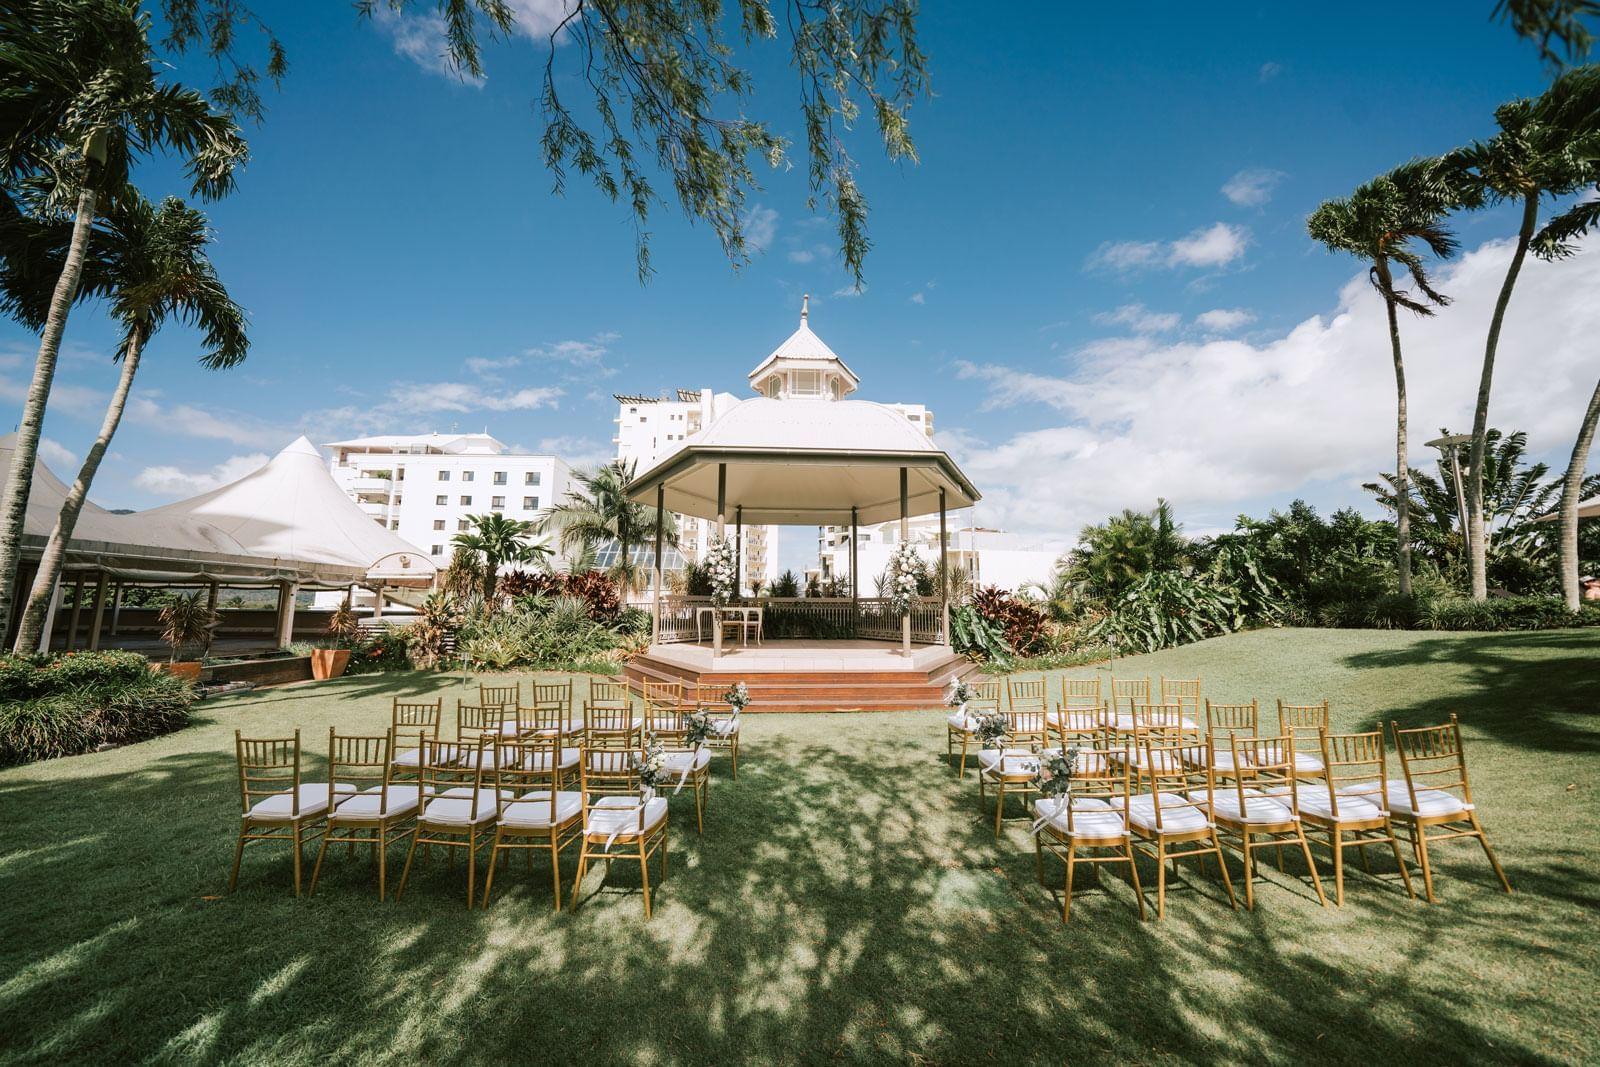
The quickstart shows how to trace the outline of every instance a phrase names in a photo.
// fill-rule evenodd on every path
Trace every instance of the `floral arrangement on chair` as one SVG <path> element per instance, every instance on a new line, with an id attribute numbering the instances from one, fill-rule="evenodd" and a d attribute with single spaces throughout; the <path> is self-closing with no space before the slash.
<path id="1" fill-rule="evenodd" d="M 953 680 L 945 695 L 945 702 L 947 707 L 964 709 L 966 705 L 973 697 L 973 689 L 965 680 L 960 678 Z"/>
<path id="2" fill-rule="evenodd" d="M 888 596 L 891 610 L 896 616 L 903 617 L 908 615 L 918 594 L 919 581 L 926 573 L 926 564 L 910 542 L 904 541 L 896 546 L 890 557 L 887 570 L 888 582 Z"/>
<path id="3" fill-rule="evenodd" d="M 711 595 L 713 603 L 719 607 L 727 605 L 737 594 L 736 583 L 737 563 L 734 544 L 724 536 L 714 535 L 709 540 L 703 565 L 711 584 Z"/>
<path id="4" fill-rule="evenodd" d="M 1049 749 L 1039 754 L 1032 784 L 1043 800 L 1056 800 L 1054 814 L 1041 816 L 1034 825 L 1034 832 L 1041 828 L 1052 818 L 1064 812 L 1071 802 L 1071 787 L 1079 756 L 1079 749 L 1075 746 L 1064 749 L 1059 748 Z"/>
<path id="5" fill-rule="evenodd" d="M 750 697 L 747 685 L 744 681 L 739 681 L 723 694 L 723 700 L 731 706 L 736 717 L 750 702 Z"/>
<path id="6" fill-rule="evenodd" d="M 647 736 L 643 754 L 634 754 L 631 758 L 631 766 L 639 778 L 641 789 L 641 803 L 646 803 L 653 797 L 657 786 L 665 781 L 668 775 L 663 747 L 653 733 Z"/>
<path id="7" fill-rule="evenodd" d="M 690 749 L 697 750 L 704 745 L 707 740 L 716 734 L 715 722 L 709 710 L 704 708 L 700 708 L 684 716 L 684 742 Z"/>
<path id="8" fill-rule="evenodd" d="M 975 724 L 974 733 L 981 743 L 981 748 L 1003 748 L 1005 740 L 1009 739 L 1010 725 L 1004 714 L 997 711 L 991 711 L 978 714 L 974 718 Z"/>

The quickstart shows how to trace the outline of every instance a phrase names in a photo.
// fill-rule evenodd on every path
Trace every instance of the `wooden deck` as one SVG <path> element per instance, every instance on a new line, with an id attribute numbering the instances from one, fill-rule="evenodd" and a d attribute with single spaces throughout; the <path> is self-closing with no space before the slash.
<path id="1" fill-rule="evenodd" d="M 687 685 L 726 687 L 743 680 L 751 692 L 750 712 L 877 711 L 926 709 L 942 706 L 944 691 L 952 680 L 976 669 L 972 662 L 942 646 L 914 646 L 910 658 L 902 655 L 897 645 L 867 640 L 811 641 L 770 641 L 759 647 L 725 647 L 723 655 L 716 657 L 708 644 L 682 643 L 653 647 L 629 660 L 625 671 L 631 679 L 659 681 L 682 681 Z"/>

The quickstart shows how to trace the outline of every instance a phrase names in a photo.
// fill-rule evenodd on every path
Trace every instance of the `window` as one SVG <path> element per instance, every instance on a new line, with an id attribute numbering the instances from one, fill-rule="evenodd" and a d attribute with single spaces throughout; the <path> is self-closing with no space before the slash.
<path id="1" fill-rule="evenodd" d="M 537 471 L 525 472 L 525 477 L 524 484 L 527 486 L 539 486 L 541 483 L 541 472 Z"/>
<path id="2" fill-rule="evenodd" d="M 442 469 L 438 471 L 437 477 L 439 481 L 450 481 L 450 471 Z"/>
<path id="3" fill-rule="evenodd" d="M 462 476 L 461 480 L 464 482 L 470 482 L 474 480 L 474 472 L 470 470 L 462 471 Z"/>
<path id="4" fill-rule="evenodd" d="M 389 528 L 392 532 L 398 530 L 399 523 L 397 518 L 389 521 Z"/>
<path id="5" fill-rule="evenodd" d="M 431 546 L 431 555 L 436 557 L 443 556 L 443 546 L 441 545 L 435 544 Z"/>
<path id="6" fill-rule="evenodd" d="M 472 497 L 469 495 L 462 495 L 459 499 L 460 506 L 472 506 Z"/>
<path id="7" fill-rule="evenodd" d="M 448 496 L 444 494 L 436 495 L 435 501 L 437 506 L 446 506 L 448 502 Z"/>
<path id="8" fill-rule="evenodd" d="M 502 485 L 502 486 L 507 484 L 507 473 L 502 471 L 493 472 L 493 485 Z"/>
<path id="9" fill-rule="evenodd" d="M 649 417 L 645 416 L 640 416 L 639 423 L 642 424 L 647 423 Z"/>
<path id="10" fill-rule="evenodd" d="M 436 531 L 443 531 L 445 528 L 445 520 L 441 519 L 433 520 L 432 529 Z"/>
<path id="11" fill-rule="evenodd" d="M 465 519 L 459 519 L 457 527 L 458 531 L 467 531 L 470 527 L 469 521 Z"/>
<path id="12" fill-rule="evenodd" d="M 505 496 L 493 496 L 491 502 L 491 510 L 504 510 L 505 506 Z"/>
<path id="13" fill-rule="evenodd" d="M 524 510 L 535 510 L 539 508 L 539 498 L 536 496 L 525 496 L 523 499 L 523 506 Z"/>

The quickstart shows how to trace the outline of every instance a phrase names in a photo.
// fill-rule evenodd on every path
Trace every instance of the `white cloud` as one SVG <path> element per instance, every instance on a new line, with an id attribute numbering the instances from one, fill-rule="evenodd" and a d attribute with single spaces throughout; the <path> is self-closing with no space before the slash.
<path id="1" fill-rule="evenodd" d="M 382 4 L 375 4 L 372 13 L 373 21 L 390 39 L 396 54 L 409 59 L 425 71 L 454 79 L 475 87 L 482 87 L 483 79 L 470 76 L 455 65 L 449 56 L 446 21 L 436 12 L 406 13 Z M 562 0 L 507 0 L 515 17 L 517 32 L 542 44 L 560 27 L 570 11 L 570 5 Z M 555 41 L 562 44 L 567 36 L 564 31 Z"/>
<path id="2" fill-rule="evenodd" d="M 165 496 L 184 497 L 196 495 L 229 483 L 255 471 L 270 460 L 264 452 L 245 455 L 235 455 L 208 470 L 200 471 L 185 471 L 175 466 L 153 466 L 142 469 L 134 478 L 134 485 L 149 492 Z"/>
<path id="3" fill-rule="evenodd" d="M 1194 231 L 1186 237 L 1173 242 L 1168 257 L 1168 265 L 1175 266 L 1217 267 L 1225 265 L 1242 255 L 1248 240 L 1248 231 L 1243 228 L 1219 222 L 1207 228 Z"/>
<path id="4" fill-rule="evenodd" d="M 389 395 L 390 404 L 397 411 L 428 412 L 517 411 L 556 406 L 556 400 L 564 393 L 559 387 L 528 387 L 510 391 L 474 383 L 448 382 L 404 383 L 394 386 Z"/>
<path id="5" fill-rule="evenodd" d="M 863 296 L 867 292 L 867 287 L 864 283 L 859 289 L 853 286 L 843 286 L 833 291 L 832 296 L 836 298 L 853 298 Z"/>
<path id="6" fill-rule="evenodd" d="M 756 204 L 746 211 L 741 221 L 747 249 L 753 252 L 764 252 L 772 243 L 776 235 L 779 215 L 775 209 Z"/>
<path id="7" fill-rule="evenodd" d="M 1266 203 L 1271 197 L 1275 188 L 1285 176 L 1283 172 L 1264 168 L 1251 168 L 1238 171 L 1221 187 L 1221 192 L 1233 203 L 1242 206 L 1258 206 Z"/>
<path id="8" fill-rule="evenodd" d="M 127 410 L 128 419 L 141 425 L 158 428 L 168 434 L 227 442 L 241 447 L 280 448 L 288 444 L 297 434 L 292 428 L 267 422 L 241 413 L 211 408 L 204 409 L 188 404 L 165 405 L 159 401 L 159 392 L 147 396 L 131 398 Z"/>
<path id="9" fill-rule="evenodd" d="M 1098 268 L 1123 273 L 1160 266 L 1173 267 L 1221 267 L 1242 255 L 1249 239 L 1249 232 L 1244 228 L 1218 222 L 1209 227 L 1198 229 L 1184 237 L 1171 242 L 1147 241 L 1104 242 L 1090 256 L 1086 264 L 1090 269 Z"/>
<path id="10" fill-rule="evenodd" d="M 920 290 L 911 295 L 908 299 L 911 302 L 915 304 L 921 305 L 925 304 L 926 297 L 924 292 Z"/>
<path id="11" fill-rule="evenodd" d="M 1258 72 L 1258 78 L 1261 83 L 1265 83 L 1275 78 L 1282 72 L 1283 68 L 1280 63 L 1273 61 L 1269 61 L 1262 64 Z"/>
<path id="12" fill-rule="evenodd" d="M 610 462 L 616 458 L 613 449 L 603 441 L 578 435 L 560 435 L 540 439 L 536 452 L 553 454 L 561 458 L 574 468 L 593 468 Z"/>
<path id="13" fill-rule="evenodd" d="M 48 465 L 54 468 L 63 479 L 69 481 L 75 477 L 79 461 L 78 455 L 51 438 L 46 437 L 39 440 L 38 455 Z"/>
<path id="14" fill-rule="evenodd" d="M 1394 383 L 1387 352 L 1384 310 L 1363 274 L 1343 286 L 1333 315 L 1311 317 L 1280 336 L 1257 343 L 1220 339 L 1163 343 L 1147 336 L 1108 342 L 1077 352 L 1071 373 L 1056 375 L 998 364 L 958 364 L 959 375 L 988 385 L 991 406 L 1042 405 L 1056 414 L 1055 424 L 1017 432 L 987 447 L 968 448 L 965 469 L 985 494 L 981 517 L 1019 532 L 1058 537 L 1124 507 L 1148 508 L 1162 495 L 1184 509 L 1226 512 L 1264 498 L 1283 504 L 1298 493 L 1344 492 L 1392 466 Z M 1600 290 L 1600 239 L 1591 239 L 1574 258 L 1557 264 L 1529 260 L 1513 298 L 1502 339 L 1490 424 L 1529 432 L 1530 451 L 1565 456 L 1596 377 L 1592 339 L 1600 335 L 1600 303 L 1585 296 Z M 1437 272 L 1437 283 L 1456 303 L 1432 319 L 1403 319 L 1414 463 L 1432 460 L 1423 444 L 1440 426 L 1462 431 L 1470 425 L 1479 369 L 1476 355 L 1511 252 L 1509 243 L 1491 241 Z M 1072 487 L 1070 493 L 1042 492 L 1046 484 Z"/>
<path id="15" fill-rule="evenodd" d="M 1254 321 L 1256 317 L 1253 313 L 1245 309 L 1214 309 L 1199 314 L 1194 320 L 1196 325 L 1207 332 L 1220 334 L 1231 332 Z"/>
<path id="16" fill-rule="evenodd" d="M 1177 328 L 1182 323 L 1182 316 L 1176 313 L 1160 313 L 1152 311 L 1137 302 L 1122 306 L 1111 312 L 1097 313 L 1093 320 L 1102 325 L 1121 325 L 1129 327 L 1138 334 L 1168 332 Z"/>
<path id="17" fill-rule="evenodd" d="M 465 360 L 464 365 L 470 372 L 481 377 L 499 380 L 504 372 L 526 363 L 540 361 L 567 365 L 583 372 L 586 377 L 603 376 L 608 377 L 616 373 L 614 369 L 603 366 L 605 358 L 611 353 L 610 345 L 621 337 L 619 333 L 608 331 L 596 335 L 588 340 L 566 340 L 528 348 L 517 354 L 494 358 L 474 357 Z"/>

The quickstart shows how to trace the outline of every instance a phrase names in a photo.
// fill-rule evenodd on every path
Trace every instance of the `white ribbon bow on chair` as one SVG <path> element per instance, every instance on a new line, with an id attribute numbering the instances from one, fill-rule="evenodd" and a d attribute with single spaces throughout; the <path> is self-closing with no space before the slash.
<path id="1" fill-rule="evenodd" d="M 640 792 L 640 802 L 632 808 L 619 812 L 624 816 L 630 816 L 641 815 L 654 795 L 654 788 L 647 786 L 642 786 Z M 620 819 L 602 846 L 602 851 L 608 851 L 612 844 L 622 831 L 624 821 Z"/>

